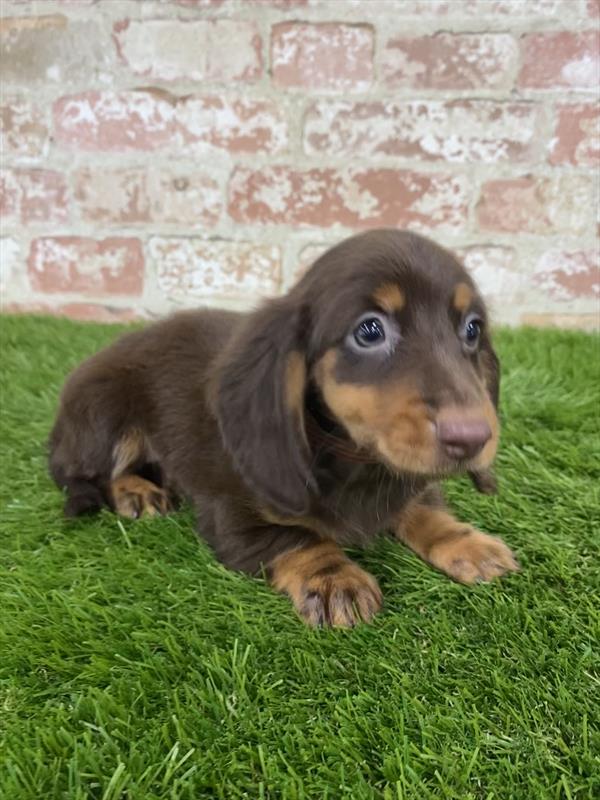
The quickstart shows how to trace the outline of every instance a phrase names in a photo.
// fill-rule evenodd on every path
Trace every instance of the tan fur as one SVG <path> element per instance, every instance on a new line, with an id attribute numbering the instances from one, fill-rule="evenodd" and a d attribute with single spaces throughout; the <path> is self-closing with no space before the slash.
<path id="1" fill-rule="evenodd" d="M 137 518 L 143 516 L 153 516 L 167 513 L 169 509 L 169 504 L 166 492 L 155 484 L 136 475 L 130 475 L 123 476 L 111 481 L 111 492 L 115 510 L 119 515 L 130 518 Z"/>
<path id="2" fill-rule="evenodd" d="M 285 390 L 286 404 L 289 409 L 296 413 L 304 431 L 303 409 L 304 395 L 306 384 L 306 366 L 304 357 L 300 352 L 292 351 L 287 358 L 285 368 L 284 388 Z"/>
<path id="3" fill-rule="evenodd" d="M 396 536 L 417 553 L 420 557 L 459 582 L 470 584 L 482 581 L 488 581 L 509 571 L 517 571 L 519 567 L 512 553 L 502 540 L 483 533 L 468 525 L 459 522 L 447 511 L 430 507 L 414 501 L 403 512 L 395 532 Z"/>
<path id="4" fill-rule="evenodd" d="M 464 313 L 472 302 L 474 295 L 473 290 L 465 283 L 458 283 L 454 291 L 453 304 L 456 310 Z"/>
<path id="5" fill-rule="evenodd" d="M 271 581 L 276 589 L 290 596 L 299 615 L 310 625 L 329 624 L 338 627 L 351 627 L 361 621 L 369 621 L 381 606 L 382 599 L 380 590 L 374 578 L 347 558 L 334 542 L 324 541 L 316 544 L 279 555 L 270 564 Z"/>
<path id="6" fill-rule="evenodd" d="M 315 366 L 315 377 L 326 403 L 337 418 L 341 420 L 354 440 L 361 446 L 374 452 L 393 469 L 420 474 L 435 474 L 439 468 L 438 443 L 433 422 L 419 393 L 399 382 L 388 386 L 347 384 L 337 382 L 334 374 L 337 355 L 334 350 L 329 350 Z M 493 406 L 487 395 L 482 392 L 480 406 L 469 411 L 475 417 L 484 417 L 490 424 L 492 436 L 479 455 L 473 460 L 472 469 L 486 468 L 491 462 L 496 452 L 499 426 Z"/>
<path id="7" fill-rule="evenodd" d="M 267 508 L 260 508 L 258 512 L 263 520 L 271 524 L 281 525 L 304 528 L 312 531 L 325 538 L 332 538 L 336 536 L 336 531 L 326 525 L 324 521 L 312 516 L 297 516 L 299 517 L 281 515 Z"/>
<path id="8" fill-rule="evenodd" d="M 405 306 L 405 295 L 398 285 L 391 283 L 386 283 L 381 286 L 374 292 L 373 297 L 375 304 L 388 313 L 398 312 Z"/>
<path id="9" fill-rule="evenodd" d="M 128 468 L 132 464 L 143 456 L 145 448 L 144 437 L 140 430 L 133 428 L 124 435 L 115 445 L 113 451 L 113 460 L 112 479 L 117 478 L 124 473 Z"/>

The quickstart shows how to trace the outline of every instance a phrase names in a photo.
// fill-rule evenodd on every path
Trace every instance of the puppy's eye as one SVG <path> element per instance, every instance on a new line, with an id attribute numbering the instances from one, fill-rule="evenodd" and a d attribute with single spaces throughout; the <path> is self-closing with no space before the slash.
<path id="1" fill-rule="evenodd" d="M 367 317 L 360 322 L 354 331 L 354 338 L 357 344 L 361 347 L 367 348 L 379 345 L 385 342 L 386 337 L 384 324 L 380 318 L 376 317 Z"/>
<path id="2" fill-rule="evenodd" d="M 482 321 L 477 317 L 473 316 L 468 318 L 465 322 L 462 335 L 465 346 L 469 351 L 474 351 L 478 345 L 482 328 Z"/>

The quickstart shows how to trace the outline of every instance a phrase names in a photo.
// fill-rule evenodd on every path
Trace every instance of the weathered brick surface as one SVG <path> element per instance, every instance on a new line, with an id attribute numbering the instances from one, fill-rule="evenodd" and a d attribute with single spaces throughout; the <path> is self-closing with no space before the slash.
<path id="1" fill-rule="evenodd" d="M 546 33 L 524 35 L 522 42 L 522 66 L 519 78 L 519 85 L 524 88 L 541 89 L 572 88 L 570 89 L 592 90 L 597 89 L 600 76 L 600 34 L 595 30 L 578 33 L 567 31 L 556 33 Z"/>
<path id="2" fill-rule="evenodd" d="M 48 223 L 58 223 L 67 221 L 68 217 L 66 186 L 63 174 L 51 171 L 38 169 L 7 169 L 0 172 L 0 211 L 5 225 Z"/>
<path id="3" fill-rule="evenodd" d="M 36 158 L 42 156 L 47 148 L 49 131 L 45 115 L 36 103 L 24 92 L 15 93 L 3 91 L 0 97 L 0 152 L 5 155 Z"/>
<path id="4" fill-rule="evenodd" d="M 141 241 L 131 238 L 110 238 L 99 240 L 82 237 L 66 236 L 38 238 L 32 241 L 28 262 L 29 277 L 33 288 L 44 293 L 89 293 L 100 296 L 113 295 L 140 296 L 143 286 L 144 263 Z"/>
<path id="5" fill-rule="evenodd" d="M 383 226 L 412 227 L 419 229 L 446 227 L 458 227 L 465 221 L 467 212 L 467 183 L 464 179 L 437 174 L 421 174 L 410 171 L 360 169 L 354 170 L 314 169 L 303 171 L 281 166 L 256 170 L 240 168 L 233 174 L 230 185 L 229 212 L 233 219 L 240 222 L 266 224 L 301 224 L 326 227 L 339 223 L 346 226 L 359 228 Z"/>
<path id="6" fill-rule="evenodd" d="M 600 146 L 598 0 L 145 0 L 2 0 L 0 124 L 1 297 L 3 309 L 40 311 L 108 321 L 153 317 L 174 308 L 205 303 L 243 308 L 289 287 L 327 247 L 352 232 L 381 225 L 407 227 L 427 233 L 456 252 L 479 282 L 498 323 L 600 327 L 597 271 Z"/>
<path id="7" fill-rule="evenodd" d="M 84 93 L 62 97 L 53 105 L 54 137 L 61 144 L 79 150 L 129 151 L 134 150 L 155 150 L 172 142 L 176 132 L 174 104 L 160 92 L 142 90 L 117 92 L 92 90 Z"/>
<path id="8" fill-rule="evenodd" d="M 586 234 L 593 226 L 593 214 L 597 204 L 594 182 L 590 176 L 563 174 L 552 178 L 538 178 L 531 176 L 513 179 L 491 181 L 484 184 L 477 211 L 479 223 L 483 230 L 500 232 L 542 234 L 559 233 L 570 235 Z"/>
<path id="9" fill-rule="evenodd" d="M 180 301 L 190 297 L 197 301 L 216 298 L 230 298 L 236 300 L 262 292 L 267 295 L 277 295 L 281 282 L 280 259 L 280 248 L 233 241 L 222 241 L 214 242 L 191 238 L 153 237 L 149 244 L 149 253 L 154 264 L 161 289 L 169 299 Z"/>
<path id="10" fill-rule="evenodd" d="M 597 103 L 569 104 L 558 106 L 554 134 L 551 141 L 550 160 L 552 164 L 568 163 L 581 166 L 597 166 L 600 162 L 600 108 Z"/>
<path id="11" fill-rule="evenodd" d="M 333 23 L 309 24 L 285 22 L 274 26 L 272 33 L 271 56 L 273 79 L 278 86 L 325 90 L 365 90 L 371 85 L 373 74 L 373 30 L 368 26 L 350 26 Z"/>
<path id="12" fill-rule="evenodd" d="M 217 20 L 123 20 L 114 24 L 114 35 L 119 55 L 134 73 L 150 78 L 171 81 L 182 79 L 194 81 L 214 80 L 219 81 L 252 81 L 259 77 L 262 67 L 261 47 L 262 41 L 256 25 L 248 22 L 223 19 Z"/>
<path id="13" fill-rule="evenodd" d="M 22 261 L 19 242 L 13 238 L 6 236 L 0 237 L 0 308 L 4 309 L 5 305 L 4 299 L 16 283 L 17 290 L 22 290 L 22 285 L 19 287 L 18 274 L 22 269 Z"/>
<path id="14" fill-rule="evenodd" d="M 142 89 L 131 91 L 92 91 L 60 98 L 54 105 L 54 134 L 58 142 L 72 149 L 110 152 L 145 151 L 167 149 L 179 151 L 186 147 L 201 143 L 230 152 L 264 152 L 275 153 L 285 150 L 288 139 L 288 127 L 280 108 L 273 102 L 240 97 L 229 98 L 216 95 L 193 95 L 176 96 L 167 91 Z"/>
<path id="15" fill-rule="evenodd" d="M 267 100 L 257 100 L 242 97 L 228 98 L 218 95 L 190 96 L 177 104 L 176 118 L 184 143 L 205 143 L 232 153 L 255 152 L 277 153 L 286 150 L 288 143 L 288 125 L 284 115 L 277 103 Z"/>
<path id="16" fill-rule="evenodd" d="M 573 300 L 579 298 L 600 298 L 600 253 L 596 250 L 583 251 L 585 250 L 572 251 L 550 250 L 542 255 L 536 267 L 535 274 L 535 282 L 553 298 L 559 300 Z"/>
<path id="17" fill-rule="evenodd" d="M 514 37 L 506 34 L 462 34 L 436 33 L 435 35 L 417 38 L 395 37 L 389 39 L 383 54 L 383 73 L 386 84 L 392 87 L 407 87 L 421 89 L 441 89 L 445 90 L 495 88 L 507 84 L 517 63 L 518 47 Z"/>
<path id="18" fill-rule="evenodd" d="M 82 219 L 94 223 L 120 224 L 167 223 L 190 226 L 212 226 L 218 221 L 221 211 L 221 192 L 217 182 L 201 171 L 189 169 L 188 165 L 181 165 L 178 170 L 171 166 L 167 171 L 154 168 L 101 169 L 88 167 L 78 170 L 74 177 L 74 196 Z"/>
<path id="19" fill-rule="evenodd" d="M 519 324 L 537 327 L 548 327 L 566 329 L 571 329 L 575 328 L 591 332 L 597 333 L 599 325 L 598 316 L 598 312 L 587 313 L 583 312 L 575 313 L 554 313 L 550 312 L 542 313 L 538 313 L 524 312 L 519 319 Z"/>
<path id="20" fill-rule="evenodd" d="M 476 245 L 458 250 L 457 254 L 477 282 L 484 295 L 501 301 L 514 297 L 515 293 L 521 291 L 525 288 L 522 274 L 519 271 L 517 254 L 514 248 L 509 246 Z"/>
<path id="21" fill-rule="evenodd" d="M 476 161 L 488 162 L 525 160 L 531 156 L 535 145 L 538 111 L 532 103 L 516 102 L 501 103 L 484 100 L 421 101 L 316 102 L 307 112 L 304 127 L 304 146 L 307 154 L 356 155 L 373 156 L 379 154 L 402 157 L 461 162 Z"/>
<path id="22" fill-rule="evenodd" d="M 2 311 L 13 314 L 41 314 L 55 316 L 66 316 L 77 321 L 92 321 L 104 323 L 126 323 L 145 318 L 145 315 L 138 310 L 132 308 L 98 303 L 62 303 L 54 304 L 38 301 L 37 302 L 9 303 L 2 306 Z"/>
<path id="23" fill-rule="evenodd" d="M 103 36 L 101 26 L 93 21 L 75 21 L 62 14 L 23 17 L 7 16 L 0 20 L 0 72 L 3 82 L 19 84 L 25 86 L 43 83 L 59 86 L 79 81 L 85 76 L 92 80 L 109 67 L 112 61 L 110 43 L 107 37 Z"/>

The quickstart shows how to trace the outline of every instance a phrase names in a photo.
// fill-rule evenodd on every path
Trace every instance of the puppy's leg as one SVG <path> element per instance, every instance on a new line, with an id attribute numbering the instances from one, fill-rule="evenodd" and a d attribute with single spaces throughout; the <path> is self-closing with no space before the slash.
<path id="1" fill-rule="evenodd" d="M 299 615 L 310 625 L 329 625 L 337 627 L 351 627 L 361 621 L 370 621 L 382 605 L 382 595 L 375 578 L 351 561 L 332 540 L 324 540 L 280 554 L 269 564 L 268 571 L 273 586 L 290 597 Z"/>
<path id="2" fill-rule="evenodd" d="M 412 501 L 402 514 L 394 534 L 412 549 L 422 558 L 457 581 L 468 584 L 490 580 L 507 572 L 517 571 L 519 568 L 512 552 L 501 539 L 482 533 L 471 526 L 458 521 L 439 503 L 431 504 L 425 498 Z"/>
<path id="3" fill-rule="evenodd" d="M 156 484 L 135 474 L 124 474 L 110 482 L 110 494 L 114 511 L 121 516 L 133 518 L 166 514 L 171 508 L 167 492 Z"/>
<path id="4" fill-rule="evenodd" d="M 210 519 L 205 506 L 201 518 L 201 534 L 211 543 L 220 559 L 226 566 L 255 574 L 263 569 L 274 588 L 290 597 L 300 617 L 309 625 L 320 625 L 350 627 L 361 621 L 369 621 L 381 607 L 382 597 L 376 580 L 347 557 L 335 542 L 301 526 L 266 524 L 246 509 L 236 509 L 223 501 L 217 501 L 211 510 Z"/>

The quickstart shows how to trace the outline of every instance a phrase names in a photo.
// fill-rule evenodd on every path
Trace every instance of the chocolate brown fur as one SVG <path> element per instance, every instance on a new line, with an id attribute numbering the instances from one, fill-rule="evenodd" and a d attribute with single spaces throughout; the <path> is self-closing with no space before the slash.
<path id="1" fill-rule="evenodd" d="M 514 568 L 506 547 L 499 557 L 497 541 L 477 532 L 474 560 L 463 572 L 455 563 L 465 555 L 449 546 L 447 560 L 430 558 L 428 541 L 455 540 L 460 524 L 441 508 L 435 482 L 456 472 L 469 472 L 480 490 L 493 488 L 491 469 L 498 437 L 499 368 L 488 334 L 485 307 L 471 279 L 451 254 L 419 235 L 380 229 L 351 238 L 326 253 L 287 295 L 246 314 L 214 310 L 187 311 L 128 335 L 84 362 L 67 380 L 50 443 L 50 469 L 55 482 L 66 491 L 65 514 L 76 515 L 106 506 L 119 512 L 118 493 L 126 513 L 164 511 L 176 497 L 188 499 L 197 510 L 199 530 L 225 565 L 255 574 L 264 568 L 276 587 L 289 594 L 302 617 L 310 623 L 349 625 L 372 616 L 381 603 L 376 581 L 345 557 L 339 546 L 367 544 L 381 531 L 390 530 L 428 560 L 459 580 L 483 579 Z M 489 430 L 489 438 L 469 457 L 439 437 L 458 423 Z M 365 312 L 374 313 L 386 330 L 384 350 L 363 350 L 352 333 Z M 467 349 L 464 336 L 469 315 L 477 317 L 483 327 L 476 349 Z"/>

